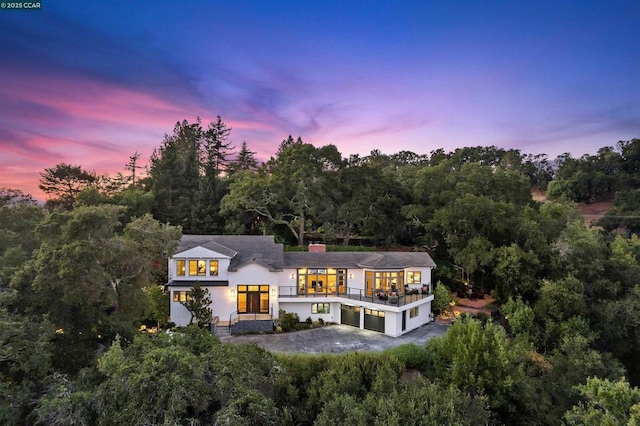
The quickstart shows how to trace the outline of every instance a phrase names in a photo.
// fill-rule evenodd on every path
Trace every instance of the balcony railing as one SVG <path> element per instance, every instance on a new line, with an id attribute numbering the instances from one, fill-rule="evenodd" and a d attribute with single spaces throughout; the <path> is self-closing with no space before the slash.
<path id="1" fill-rule="evenodd" d="M 341 287 L 332 291 L 328 288 L 323 291 L 299 291 L 298 287 L 294 286 L 283 286 L 279 287 L 279 298 L 296 298 L 337 297 L 351 300 L 352 301 L 361 301 L 384 305 L 395 306 L 402 306 L 424 299 L 432 294 L 430 285 L 426 285 L 421 289 L 414 290 L 411 292 L 403 292 L 398 295 L 393 295 L 379 294 L 368 290 L 346 287 Z"/>

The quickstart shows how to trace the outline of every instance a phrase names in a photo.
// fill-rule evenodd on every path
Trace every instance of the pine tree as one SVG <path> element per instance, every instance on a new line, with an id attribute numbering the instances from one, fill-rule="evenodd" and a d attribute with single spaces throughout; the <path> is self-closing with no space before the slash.
<path id="1" fill-rule="evenodd" d="M 241 148 L 237 155 L 236 159 L 230 163 L 229 170 L 229 174 L 235 173 L 241 170 L 247 170 L 251 171 L 257 169 L 257 161 L 255 158 L 255 152 L 251 151 L 248 147 L 246 141 L 243 141 Z"/>
<path id="2" fill-rule="evenodd" d="M 194 286 L 191 290 L 191 299 L 181 303 L 191 314 L 190 324 L 196 323 L 201 329 L 209 326 L 213 320 L 211 306 L 212 301 L 209 295 L 208 289 L 202 288 L 199 282 L 195 282 Z"/>

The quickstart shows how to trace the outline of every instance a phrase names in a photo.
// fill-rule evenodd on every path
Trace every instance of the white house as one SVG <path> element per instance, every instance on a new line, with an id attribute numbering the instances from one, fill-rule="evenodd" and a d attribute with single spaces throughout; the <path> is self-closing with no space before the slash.
<path id="1" fill-rule="evenodd" d="M 326 252 L 324 244 L 311 244 L 308 252 L 284 252 L 282 244 L 276 244 L 271 236 L 183 235 L 175 255 L 169 260 L 169 281 L 171 321 L 180 326 L 188 325 L 191 315 L 180 302 L 187 300 L 196 281 L 209 291 L 212 301 L 211 309 L 221 324 L 228 324 L 243 319 L 276 319 L 280 310 L 297 313 L 302 321 L 308 318 L 349 325 L 381 332 L 396 337 L 432 321 L 431 309 L 432 295 L 431 273 L 436 264 L 425 252 Z"/>

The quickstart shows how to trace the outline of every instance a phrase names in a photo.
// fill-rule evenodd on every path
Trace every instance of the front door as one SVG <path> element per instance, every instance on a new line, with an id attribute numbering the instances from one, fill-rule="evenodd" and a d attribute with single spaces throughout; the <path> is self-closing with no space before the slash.
<path id="1" fill-rule="evenodd" d="M 260 293 L 258 292 L 248 292 L 247 295 L 247 306 L 246 313 L 260 313 Z"/>
<path id="2" fill-rule="evenodd" d="M 237 289 L 238 300 L 237 301 L 237 312 L 240 314 L 246 314 L 269 313 L 269 285 L 239 285 Z"/>

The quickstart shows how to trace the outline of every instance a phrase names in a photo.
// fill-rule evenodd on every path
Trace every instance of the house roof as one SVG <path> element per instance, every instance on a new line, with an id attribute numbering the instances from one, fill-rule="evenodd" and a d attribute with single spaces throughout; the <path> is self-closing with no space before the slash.
<path id="1" fill-rule="evenodd" d="M 240 236 L 224 235 L 183 235 L 174 256 L 196 247 L 203 247 L 231 258 L 229 271 L 236 271 L 241 267 L 251 263 L 255 263 L 263 266 L 271 271 L 279 271 L 285 268 L 298 268 L 302 267 L 319 268 L 329 267 L 351 269 L 357 268 L 378 269 L 401 269 L 411 267 L 435 267 L 435 261 L 425 252 L 283 252 L 283 245 L 275 243 L 273 236 L 244 235 Z"/>
<path id="2" fill-rule="evenodd" d="M 272 271 L 278 271 L 283 269 L 283 245 L 275 243 L 273 236 L 267 236 L 245 235 L 241 236 L 223 235 L 183 235 L 174 256 L 187 250 L 197 247 L 203 247 L 231 258 L 229 271 L 235 271 L 246 264 L 255 263 L 262 265 Z"/>
<path id="3" fill-rule="evenodd" d="M 229 285 L 228 281 L 224 280 L 172 280 L 164 285 L 178 287 L 188 287 L 190 288 L 194 287 L 197 281 L 201 286 L 227 286 Z"/>
<path id="4" fill-rule="evenodd" d="M 328 267 L 341 268 L 395 269 L 400 269 L 410 267 L 435 267 L 436 264 L 428 254 L 424 252 L 330 252 L 320 253 L 298 252 L 288 252 L 284 254 L 284 268 L 297 268 L 301 267 L 318 268 Z"/>

